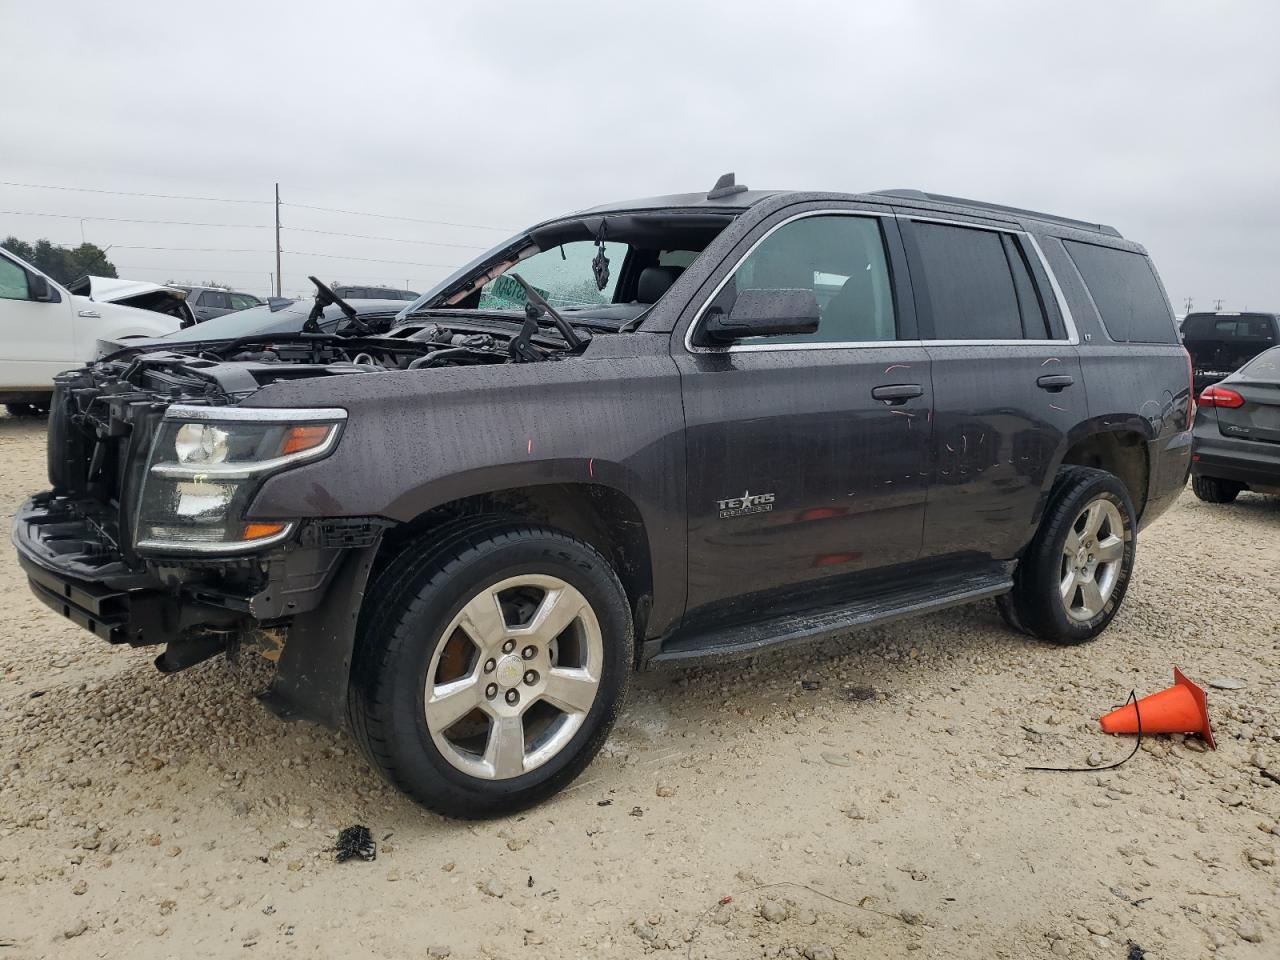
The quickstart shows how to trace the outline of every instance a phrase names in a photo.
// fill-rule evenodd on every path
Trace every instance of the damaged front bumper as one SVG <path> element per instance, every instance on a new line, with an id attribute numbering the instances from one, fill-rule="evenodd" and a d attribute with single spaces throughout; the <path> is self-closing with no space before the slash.
<path id="1" fill-rule="evenodd" d="M 164 672 L 176 672 L 223 652 L 233 656 L 243 647 L 253 647 L 279 663 L 275 682 L 262 699 L 278 714 L 340 726 L 345 720 L 346 685 L 359 606 L 384 525 L 376 520 L 316 521 L 306 525 L 295 540 L 256 555 L 225 559 L 149 558 L 130 565 L 97 518 L 95 505 L 41 494 L 21 504 L 15 515 L 12 538 L 33 593 L 51 609 L 109 643 L 136 646 L 167 644 L 155 665 Z"/>

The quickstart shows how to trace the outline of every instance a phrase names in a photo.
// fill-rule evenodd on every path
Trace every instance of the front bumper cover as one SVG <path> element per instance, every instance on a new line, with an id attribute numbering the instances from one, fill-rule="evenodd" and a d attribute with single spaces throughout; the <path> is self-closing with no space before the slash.
<path id="1" fill-rule="evenodd" d="M 233 609 L 196 602 L 168 588 L 153 573 L 131 569 L 95 521 L 92 510 L 78 510 L 45 494 L 25 501 L 15 513 L 12 536 L 19 560 L 35 596 L 56 612 L 108 642 L 142 646 L 169 642 L 199 624 L 222 629 L 233 625 L 244 616 Z"/>
<path id="2" fill-rule="evenodd" d="M 373 518 L 348 518 L 310 523 L 295 547 L 240 560 L 148 561 L 143 569 L 130 568 L 93 518 L 92 505 L 67 503 L 44 493 L 23 503 L 15 515 L 12 538 L 34 594 L 50 608 L 106 641 L 137 646 L 182 643 L 213 631 L 246 631 L 269 623 L 289 628 L 272 687 L 261 700 L 283 718 L 306 718 L 335 728 L 345 723 L 347 692 L 357 622 L 365 587 L 387 523 Z"/>

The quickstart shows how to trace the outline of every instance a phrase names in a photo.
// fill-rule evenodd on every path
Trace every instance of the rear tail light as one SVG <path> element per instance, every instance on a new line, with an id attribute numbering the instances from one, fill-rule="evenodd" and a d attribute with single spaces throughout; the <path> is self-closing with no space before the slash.
<path id="1" fill-rule="evenodd" d="M 1188 389 L 1187 414 L 1185 429 L 1188 430 L 1192 429 L 1196 406 L 1194 400 L 1195 395 L 1194 386 L 1194 367 L 1192 358 L 1188 350 L 1184 346 L 1184 354 L 1186 358 L 1189 384 Z"/>
<path id="2" fill-rule="evenodd" d="M 1206 388 L 1200 395 L 1198 401 L 1200 405 L 1207 407 L 1239 408 L 1245 403 L 1244 399 L 1238 392 L 1215 385 Z"/>

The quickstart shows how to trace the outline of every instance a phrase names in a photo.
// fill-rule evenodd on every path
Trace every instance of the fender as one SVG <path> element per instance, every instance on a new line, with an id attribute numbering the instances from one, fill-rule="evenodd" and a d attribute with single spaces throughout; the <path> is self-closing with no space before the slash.
<path id="1" fill-rule="evenodd" d="M 1137 436 L 1142 440 L 1141 449 L 1146 466 L 1147 481 L 1141 492 L 1144 503 L 1150 494 L 1150 486 L 1154 472 L 1151 467 L 1148 445 L 1159 437 L 1166 415 L 1151 418 L 1131 413 L 1115 413 L 1086 419 L 1075 425 L 1067 434 L 1056 450 L 1038 500 L 1031 529 L 1038 525 L 1057 474 L 1071 450 L 1091 439 L 1107 436 Z"/>
<path id="2" fill-rule="evenodd" d="M 633 503 L 645 527 L 652 568 L 654 629 L 682 614 L 686 590 L 686 543 L 684 418 L 677 369 L 668 352 L 668 337 L 599 337 L 584 357 L 558 361 L 432 369 L 275 383 L 253 395 L 250 405 L 277 407 L 340 406 L 349 411 L 344 433 L 331 456 L 267 478 L 248 512 L 254 518 L 380 517 L 407 524 L 435 507 L 469 497 L 511 489 L 549 485 L 601 485 Z"/>

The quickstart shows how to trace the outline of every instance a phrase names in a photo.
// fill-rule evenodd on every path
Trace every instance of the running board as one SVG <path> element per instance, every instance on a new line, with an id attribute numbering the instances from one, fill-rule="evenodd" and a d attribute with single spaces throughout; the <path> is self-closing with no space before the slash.
<path id="1" fill-rule="evenodd" d="M 1013 587 L 1010 573 L 1002 566 L 932 578 L 923 583 L 886 589 L 852 600 L 844 600 L 805 610 L 696 633 L 681 631 L 671 636 L 649 663 L 688 665 L 702 659 L 732 659 L 750 656 L 768 650 L 827 638 L 856 629 L 874 626 L 930 613 L 1007 593 Z"/>

